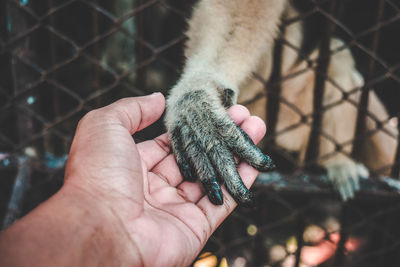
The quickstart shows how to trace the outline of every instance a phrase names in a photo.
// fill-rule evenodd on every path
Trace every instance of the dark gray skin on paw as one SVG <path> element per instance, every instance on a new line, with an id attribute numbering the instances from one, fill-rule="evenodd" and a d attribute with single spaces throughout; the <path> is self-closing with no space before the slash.
<path id="1" fill-rule="evenodd" d="M 238 203 L 251 204 L 252 200 L 251 194 L 244 184 L 237 171 L 237 166 L 234 159 L 234 155 L 247 162 L 252 166 L 259 170 L 268 170 L 274 167 L 272 162 L 269 156 L 263 154 L 259 148 L 258 149 L 247 134 L 238 126 L 237 126 L 224 109 L 221 110 L 221 103 L 217 103 L 210 98 L 205 91 L 199 90 L 191 92 L 185 94 L 177 103 L 179 110 L 186 111 L 179 114 L 174 123 L 170 132 L 170 137 L 178 165 L 182 174 L 186 180 L 193 181 L 199 178 L 203 185 L 205 192 L 208 196 L 211 202 L 217 205 L 223 205 L 223 196 L 220 183 L 225 183 L 226 187 L 229 192 Z M 223 97 L 222 104 L 227 105 L 231 105 L 230 100 L 233 94 L 233 90 L 225 89 Z"/>
<path id="2" fill-rule="evenodd" d="M 229 108 L 230 107 L 234 104 L 233 101 L 235 93 L 232 89 L 226 88 L 228 89 L 224 89 L 219 93 L 220 95 L 220 97 L 222 104 L 225 108 Z"/>

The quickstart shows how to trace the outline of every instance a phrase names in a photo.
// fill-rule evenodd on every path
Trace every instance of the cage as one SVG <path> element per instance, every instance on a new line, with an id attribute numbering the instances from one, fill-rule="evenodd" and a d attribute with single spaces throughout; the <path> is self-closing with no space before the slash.
<path id="1" fill-rule="evenodd" d="M 281 22 L 281 30 L 274 49 L 274 70 L 268 81 L 256 72 L 251 78 L 263 85 L 263 90 L 245 103 L 249 105 L 265 98 L 268 103 L 268 132 L 262 148 L 273 157 L 279 167 L 277 171 L 260 174 L 254 187 L 257 203 L 255 208 L 240 207 L 224 222 L 210 239 L 193 266 L 395 266 L 399 264 L 399 229 L 400 217 L 399 148 L 391 162 L 379 169 L 371 170 L 371 178 L 361 181 L 361 189 L 353 200 L 342 202 L 337 194 L 332 190 L 324 170 L 315 166 L 318 159 L 318 136 L 324 133 L 321 124 L 323 111 L 349 101 L 358 111 L 355 138 L 343 144 L 331 140 L 335 148 L 332 153 L 346 153 L 355 158 L 363 156 L 359 144 L 372 134 L 381 131 L 398 143 L 399 136 L 387 130 L 387 125 L 398 126 L 400 90 L 400 54 L 397 50 L 400 45 L 400 2 L 396 0 L 347 1 L 302 0 L 293 2 L 299 11 L 299 15 Z M 197 0 L 120 0 L 116 1 L 96 0 L 50 0 L 44 1 L 6 0 L 0 2 L 0 138 L 0 217 L 3 229 L 55 193 L 62 186 L 64 167 L 78 120 L 87 112 L 123 97 L 144 95 L 156 91 L 166 94 L 178 79 L 184 62 L 183 51 L 186 23 Z M 280 70 L 282 52 L 285 47 L 297 52 L 299 58 L 307 62 L 306 69 L 315 73 L 313 112 L 304 114 L 301 121 L 282 130 L 276 127 L 281 103 L 296 110 L 281 94 L 283 83 L 302 73 L 284 76 Z M 365 79 L 364 84 L 346 93 L 326 73 L 331 58 L 344 49 L 350 49 L 355 59 L 356 67 Z M 286 131 L 306 124 L 311 128 L 309 143 L 304 163 L 299 163 L 297 156 L 287 152 L 275 142 Z M 304 23 L 304 34 L 311 42 L 301 48 L 292 45 L 284 30 L 300 20 Z M 367 110 L 368 94 L 373 89 L 388 111 L 388 117 L 381 121 Z M 134 135 L 136 141 L 151 139 L 165 131 L 161 119 L 153 125 Z M 329 106 L 320 105 L 326 83 L 332 84 L 341 94 L 341 99 Z M 342 39 L 343 45 L 332 50 L 329 43 L 335 37 Z M 364 122 L 367 117 L 375 122 L 373 129 L 367 129 Z M 351 102 L 351 94 L 361 94 L 360 102 Z M 318 57 L 310 57 L 311 49 L 319 49 Z M 347 144 L 353 147 L 350 152 L 343 149 Z M 385 172 L 391 175 L 379 177 Z"/>

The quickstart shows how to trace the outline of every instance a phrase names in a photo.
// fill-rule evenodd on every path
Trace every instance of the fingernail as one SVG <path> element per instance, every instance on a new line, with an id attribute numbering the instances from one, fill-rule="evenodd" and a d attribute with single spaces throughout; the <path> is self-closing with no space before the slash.
<path id="1" fill-rule="evenodd" d="M 155 92 L 150 95 L 152 97 L 160 95 L 162 95 L 162 93 L 160 92 Z"/>

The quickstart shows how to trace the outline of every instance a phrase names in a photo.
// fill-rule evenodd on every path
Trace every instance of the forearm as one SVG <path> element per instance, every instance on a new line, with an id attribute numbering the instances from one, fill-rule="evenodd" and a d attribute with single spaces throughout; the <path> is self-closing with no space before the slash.
<path id="1" fill-rule="evenodd" d="M 171 121 L 177 116 L 173 110 L 185 94 L 198 90 L 204 91 L 207 100 L 216 103 L 220 102 L 219 106 L 222 108 L 236 103 L 240 86 L 257 68 L 261 61 L 271 61 L 274 41 L 278 31 L 278 26 L 283 8 L 286 4 L 286 0 L 234 0 L 230 1 L 222 0 L 201 0 L 197 5 L 189 22 L 189 28 L 187 32 L 188 39 L 185 51 L 186 62 L 180 79 L 176 85 L 171 89 L 167 104 L 169 110 L 167 113 L 166 124 L 171 126 Z"/>
<path id="2" fill-rule="evenodd" d="M 278 31 L 278 26 L 282 12 L 286 2 L 282 0 L 234 0 L 230 1 L 222 0 L 202 0 L 198 5 L 189 24 L 187 48 L 185 52 L 187 60 L 183 76 L 183 78 L 189 76 L 189 79 L 204 72 L 215 74 L 225 86 L 233 87 L 230 89 L 236 89 L 240 84 L 257 66 L 262 55 L 266 53 L 271 53 L 273 44 Z"/>
<path id="3" fill-rule="evenodd" d="M 140 265 L 140 258 L 135 247 L 124 232 L 123 228 L 107 209 L 101 210 L 93 207 L 80 192 L 62 189 L 50 199 L 29 214 L 18 221 L 0 235 L 0 266 L 125 266 Z"/>

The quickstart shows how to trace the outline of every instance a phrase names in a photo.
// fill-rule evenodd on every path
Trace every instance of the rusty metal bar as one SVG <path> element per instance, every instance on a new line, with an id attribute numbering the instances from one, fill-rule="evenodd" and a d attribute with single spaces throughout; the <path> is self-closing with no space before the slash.
<path id="1" fill-rule="evenodd" d="M 44 139 L 44 143 L 45 151 L 47 151 L 55 154 L 59 154 L 63 152 L 63 150 L 68 150 L 66 147 L 63 149 L 63 143 L 51 136 L 46 136 Z M 61 112 L 60 94 L 58 90 L 51 90 L 48 95 L 42 96 L 40 97 L 47 99 L 51 104 L 53 109 L 54 115 L 57 119 L 60 116 Z M 49 35 L 50 63 L 52 69 L 56 65 L 57 61 L 57 47 L 55 35 L 49 32 L 50 37 Z M 49 17 L 49 24 L 51 28 L 56 28 L 55 21 L 55 14 L 51 13 Z M 54 7 L 54 0 L 48 0 L 47 2 L 48 6 L 48 10 L 52 10 Z M 57 73 L 52 74 L 54 79 L 57 79 Z M 44 110 L 44 112 L 48 111 L 48 107 L 42 107 Z M 55 146 L 54 142 L 57 142 Z"/>
<path id="2" fill-rule="evenodd" d="M 341 229 L 340 230 L 340 239 L 336 250 L 334 262 L 332 266 L 342 266 L 345 260 L 346 249 L 345 244 L 349 237 L 349 234 L 347 229 L 348 225 L 348 217 L 349 202 L 347 202 L 342 205 L 342 208 L 340 218 Z"/>
<path id="3" fill-rule="evenodd" d="M 7 31 L 8 20 L 7 11 L 7 5 L 6 1 L 0 1 L 0 39 L 2 43 L 3 41 L 3 46 L 0 47 L 0 54 L 1 56 L 4 52 L 5 53 L 4 48 L 8 38 L 6 37 L 8 36 Z"/>
<path id="4" fill-rule="evenodd" d="M 352 152 L 352 157 L 359 160 L 363 144 L 366 138 L 365 134 L 366 130 L 366 117 L 368 109 L 369 94 L 372 89 L 370 86 L 363 86 L 360 101 L 358 107 L 358 112 L 356 125 L 355 136 Z M 366 77 L 365 84 L 368 84 L 373 77 L 375 68 L 375 60 L 372 56 L 369 61 L 368 68 L 368 72 Z M 372 40 L 371 49 L 375 55 L 379 45 L 380 34 L 380 30 L 376 30 L 373 35 Z M 377 12 L 376 23 L 377 24 L 382 20 L 384 12 L 385 4 L 385 0 L 379 0 Z"/>
<path id="5" fill-rule="evenodd" d="M 389 247 L 391 242 L 390 238 L 386 235 L 382 235 L 380 231 L 375 230 L 377 238 L 377 242 L 373 242 L 375 243 L 377 248 L 384 247 Z M 394 229 L 397 227 L 397 223 L 396 223 L 391 220 L 387 220 L 382 218 L 383 220 L 380 221 L 380 226 L 384 229 Z M 379 266 L 390 266 L 391 264 L 391 259 L 386 256 L 388 255 L 382 254 L 379 258 Z M 388 203 L 388 206 L 394 206 L 396 205 L 396 201 L 394 200 L 390 203 Z"/>
<path id="6" fill-rule="evenodd" d="M 143 44 L 142 43 L 144 35 L 145 27 L 145 18 L 143 12 L 139 12 L 135 17 L 135 21 L 137 32 L 137 37 L 139 41 L 135 43 L 135 56 L 137 64 L 140 65 L 142 62 L 144 58 L 145 49 Z M 142 90 L 146 90 L 147 86 L 146 85 L 146 76 L 147 72 L 145 66 L 143 66 L 136 70 L 137 77 L 136 80 L 136 86 Z M 137 0 L 139 1 L 135 1 L 135 5 L 140 7 L 144 4 L 145 0 Z"/>
<path id="7" fill-rule="evenodd" d="M 281 94 L 281 83 L 279 82 L 281 78 L 283 44 L 281 40 L 277 40 L 274 48 L 273 63 L 273 70 L 270 78 L 268 83 L 265 87 L 267 98 L 267 117 L 267 136 L 274 136 L 276 128 L 278 117 L 280 104 L 279 97 Z M 267 142 L 269 146 L 274 144 L 275 138 L 269 138 Z M 281 26 L 281 36 L 284 36 L 284 32 L 285 28 Z"/>
<path id="8" fill-rule="evenodd" d="M 317 66 L 316 71 L 315 84 L 313 97 L 313 116 L 312 127 L 311 132 L 309 137 L 305 160 L 306 167 L 311 167 L 315 164 L 318 157 L 319 151 L 319 141 L 323 112 L 323 100 L 326 77 L 327 72 L 330 60 L 330 45 L 331 37 L 333 33 L 334 29 L 334 24 L 328 19 L 326 19 L 325 31 L 320 44 L 319 49 L 319 56 L 317 60 Z M 329 15 L 335 15 L 338 5 L 337 1 L 330 1 L 329 10 Z"/>
<path id="9" fill-rule="evenodd" d="M 295 255 L 295 265 L 293 266 L 297 267 L 301 266 L 301 252 L 305 242 L 304 241 L 303 237 L 304 231 L 306 226 L 301 214 L 300 213 L 297 217 L 297 230 L 296 228 L 297 234 L 296 238 L 297 240 L 297 249 Z"/>
<path id="10" fill-rule="evenodd" d="M 326 174 L 321 175 L 306 173 L 285 174 L 277 172 L 261 172 L 258 176 L 255 185 L 256 187 L 291 195 L 306 195 L 334 196 L 340 201 L 340 195 L 332 189 L 332 186 Z M 360 199 L 377 200 L 400 199 L 400 181 L 395 179 L 386 177 L 384 178 L 371 177 L 368 179 L 364 179 L 360 181 L 360 190 L 357 192 L 355 200 Z"/>
<path id="11" fill-rule="evenodd" d="M 266 249 L 265 242 L 265 237 L 264 235 L 256 234 L 254 238 L 254 247 L 252 250 L 253 258 L 251 264 L 249 264 L 249 267 L 256 267 L 265 265 L 268 261 L 268 257 L 267 253 L 265 253 Z M 262 225 L 268 220 L 268 213 L 267 209 L 263 206 L 264 207 L 259 210 L 257 218 L 255 222 L 257 226 Z"/>
<path id="12" fill-rule="evenodd" d="M 8 91 L 7 93 L 11 94 L 12 83 L 11 78 L 12 77 L 11 72 L 11 56 L 5 48 L 5 44 L 7 43 L 8 39 L 8 23 L 9 17 L 7 14 L 7 5 L 6 1 L 0 1 L 0 41 L 4 44 L 0 48 L 0 70 L 1 68 L 0 76 L 2 84 L 7 84 L 6 88 L 2 88 Z"/>
<path id="13" fill-rule="evenodd" d="M 57 58 L 56 49 L 56 44 L 54 34 L 50 35 L 50 41 L 49 39 L 50 44 L 50 48 L 51 64 L 52 68 L 56 63 Z M 52 28 L 55 28 L 55 17 L 53 13 L 49 16 L 49 23 Z M 48 0 L 48 8 L 49 10 L 53 9 L 54 3 L 53 5 L 53 0 Z"/>
<path id="14" fill-rule="evenodd" d="M 400 178 L 400 134 L 398 136 L 398 137 L 396 153 L 395 159 L 393 163 L 392 171 L 391 172 L 391 176 L 398 179 Z M 398 132 L 400 133 L 400 115 L 397 115 L 398 122 L 397 126 L 398 128 Z"/>
<path id="15" fill-rule="evenodd" d="M 94 34 L 93 38 L 97 37 L 99 34 L 99 20 L 98 13 L 96 9 L 93 9 L 92 12 L 93 36 Z M 93 85 L 94 91 L 100 92 L 100 77 L 99 68 L 97 65 L 94 69 Z M 93 45 L 93 49 L 94 57 L 98 60 L 100 55 L 100 50 L 98 42 L 97 42 Z M 96 98 L 96 104 L 98 108 L 101 104 L 101 94 L 100 96 Z M 97 2 L 99 1 L 95 0 L 92 2 L 96 5 L 98 4 Z"/>

